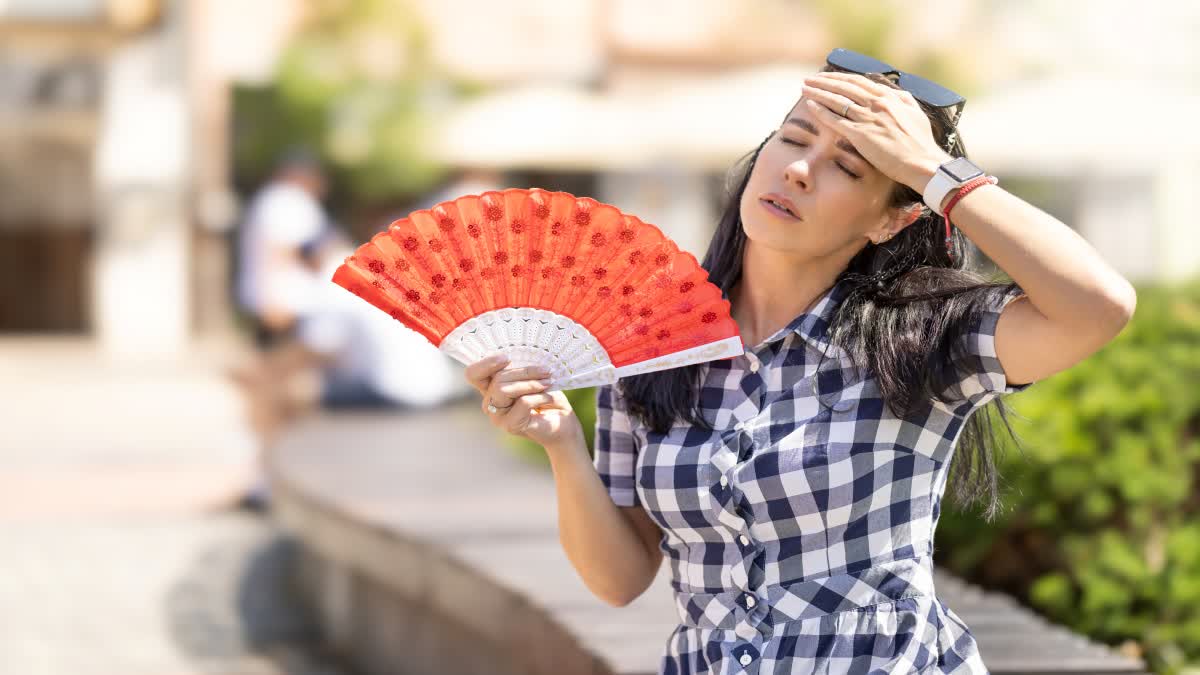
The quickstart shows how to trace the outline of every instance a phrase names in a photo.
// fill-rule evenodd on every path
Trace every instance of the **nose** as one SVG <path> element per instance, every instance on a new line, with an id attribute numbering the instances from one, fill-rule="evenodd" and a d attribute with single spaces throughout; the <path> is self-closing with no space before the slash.
<path id="1" fill-rule="evenodd" d="M 801 189 L 807 191 L 810 187 L 811 178 L 809 161 L 805 158 L 798 158 L 784 166 L 784 179 L 789 184 L 795 184 Z"/>

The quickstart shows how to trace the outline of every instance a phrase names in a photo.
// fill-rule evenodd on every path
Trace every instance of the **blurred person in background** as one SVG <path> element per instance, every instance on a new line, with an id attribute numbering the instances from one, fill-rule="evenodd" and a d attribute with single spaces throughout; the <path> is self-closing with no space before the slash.
<path id="1" fill-rule="evenodd" d="M 259 349 L 271 349 L 292 334 L 299 318 L 310 305 L 314 287 L 318 284 L 312 263 L 306 259 L 306 251 L 328 230 L 327 217 L 321 202 L 328 190 L 328 178 L 317 157 L 309 151 L 298 148 L 283 154 L 266 184 L 252 197 L 239 231 L 236 289 L 238 305 L 252 318 L 255 342 Z"/>
<path id="2" fill-rule="evenodd" d="M 329 226 L 317 200 L 324 190 L 324 176 L 316 162 L 307 154 L 291 154 L 283 159 L 276 174 L 251 205 L 244 230 L 244 271 L 239 288 L 248 300 L 257 300 L 256 340 L 262 353 L 230 372 L 246 394 L 250 420 L 261 450 L 270 447 L 289 423 L 317 409 L 426 410 L 464 397 L 474 390 L 463 379 L 461 367 L 421 336 L 331 281 L 336 268 L 355 250 L 352 243 L 339 229 Z M 455 173 L 442 187 L 424 197 L 415 208 L 429 208 L 445 200 L 502 188 L 501 175 L 491 170 L 468 168 Z M 262 477 L 242 500 L 242 506 L 258 510 L 266 506 L 268 490 Z"/>
<path id="3" fill-rule="evenodd" d="M 333 229 L 311 247 L 319 272 L 306 313 L 297 320 L 292 339 L 261 355 L 253 364 L 240 370 L 236 377 L 247 395 L 251 422 L 262 450 L 271 446 L 288 423 L 319 408 L 334 410 L 367 409 L 402 411 L 428 410 L 463 398 L 473 390 L 462 378 L 462 368 L 420 335 L 331 281 L 336 269 L 355 248 L 339 230 Z M 266 504 L 267 489 L 262 480 L 243 500 L 243 505 L 258 509 Z"/>

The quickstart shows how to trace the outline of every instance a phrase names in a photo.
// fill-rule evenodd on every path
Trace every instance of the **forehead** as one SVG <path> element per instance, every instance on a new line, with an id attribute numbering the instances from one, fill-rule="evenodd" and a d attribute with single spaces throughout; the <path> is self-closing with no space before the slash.
<path id="1" fill-rule="evenodd" d="M 780 124 L 781 128 L 791 127 L 794 128 L 805 128 L 818 135 L 824 135 L 832 133 L 835 138 L 840 139 L 845 137 L 819 124 L 814 119 L 814 115 L 804 103 L 807 99 L 801 97 L 792 107 L 784 117 Z M 790 123 L 789 120 L 799 120 L 808 124 L 798 125 L 794 123 Z"/>
<path id="2" fill-rule="evenodd" d="M 837 147 L 852 156 L 866 162 L 865 158 L 861 155 L 851 142 L 841 135 L 824 126 L 819 125 L 813 120 L 813 116 L 801 99 L 793 107 L 781 124 L 781 128 L 803 129 L 813 134 L 821 136 L 832 134 Z"/>

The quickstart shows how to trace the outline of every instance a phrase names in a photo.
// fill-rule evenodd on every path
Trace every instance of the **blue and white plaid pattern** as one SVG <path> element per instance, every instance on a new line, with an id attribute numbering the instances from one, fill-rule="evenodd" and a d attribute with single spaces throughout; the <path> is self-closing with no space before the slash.
<path id="1" fill-rule="evenodd" d="M 963 338 L 961 395 L 949 404 L 932 401 L 912 415 L 900 419 L 884 406 L 875 378 L 861 376 L 826 338 L 827 327 L 847 288 L 836 284 L 808 311 L 743 356 L 703 365 L 702 412 L 716 432 L 678 423 L 665 434 L 654 433 L 632 420 L 619 390 L 610 385 L 598 389 L 594 464 L 613 501 L 620 506 L 641 505 L 666 534 L 660 545 L 669 561 L 681 624 L 669 637 L 659 673 L 674 675 L 697 673 L 986 673 L 974 639 L 959 617 L 935 597 L 932 573 L 933 540 L 954 445 L 970 414 L 998 396 L 1023 390 L 1031 385 L 1010 386 L 996 357 L 993 338 L 998 314 L 1016 295 L 1003 296 Z M 817 373 L 822 351 L 828 356 Z"/>

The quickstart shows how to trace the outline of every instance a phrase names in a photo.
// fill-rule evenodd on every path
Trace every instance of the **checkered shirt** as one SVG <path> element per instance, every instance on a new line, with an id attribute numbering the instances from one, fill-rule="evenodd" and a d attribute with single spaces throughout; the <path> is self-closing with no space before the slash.
<path id="1" fill-rule="evenodd" d="M 932 573 L 933 540 L 953 449 L 969 415 L 998 396 L 1023 390 L 1031 385 L 1009 385 L 994 351 L 994 331 L 1000 312 L 1017 294 L 992 301 L 981 319 L 965 333 L 960 397 L 949 403 L 930 401 L 915 413 L 897 418 L 882 402 L 877 380 L 852 368 L 844 352 L 827 342 L 826 331 L 847 286 L 837 283 L 813 307 L 742 356 L 702 365 L 701 411 L 715 432 L 679 422 L 664 434 L 651 432 L 630 416 L 624 399 L 613 385 L 598 388 L 594 465 L 617 506 L 641 506 L 665 533 L 659 547 L 668 558 L 680 624 L 669 637 L 659 674 L 710 673 L 987 673 L 974 638 L 958 616 L 935 597 Z M 817 373 L 822 351 L 828 355 Z"/>

